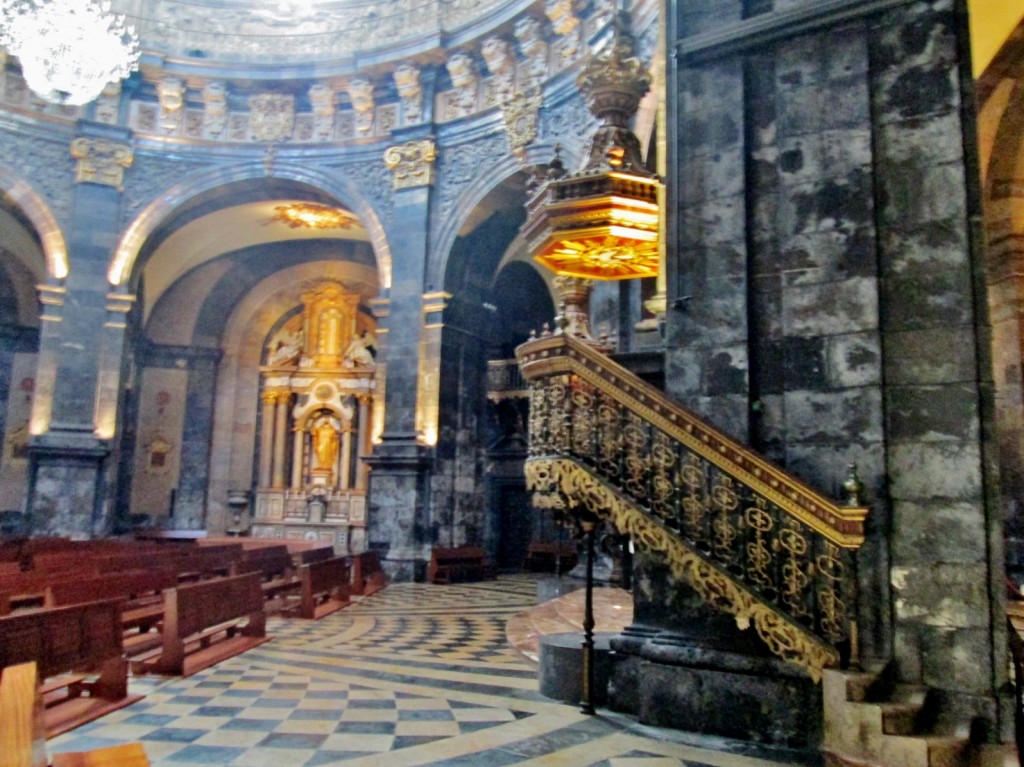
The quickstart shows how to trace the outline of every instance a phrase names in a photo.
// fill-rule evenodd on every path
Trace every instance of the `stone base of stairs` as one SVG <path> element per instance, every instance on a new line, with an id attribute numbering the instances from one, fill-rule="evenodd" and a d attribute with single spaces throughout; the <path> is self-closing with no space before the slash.
<path id="1" fill-rule="evenodd" d="M 802 671 L 773 657 L 755 656 L 688 645 L 663 632 L 647 632 L 631 627 L 611 642 L 615 655 L 608 691 L 608 707 L 637 717 L 640 723 L 806 751 L 816 750 L 821 743 L 822 723 L 821 690 Z"/>
<path id="2" fill-rule="evenodd" d="M 966 731 L 945 734 L 940 727 L 937 731 L 928 704 L 928 690 L 922 687 L 885 682 L 886 668 L 864 671 L 825 670 L 822 683 L 824 703 L 824 731 L 823 750 L 827 767 L 1021 767 L 1013 744 L 980 745 L 971 743 Z"/>

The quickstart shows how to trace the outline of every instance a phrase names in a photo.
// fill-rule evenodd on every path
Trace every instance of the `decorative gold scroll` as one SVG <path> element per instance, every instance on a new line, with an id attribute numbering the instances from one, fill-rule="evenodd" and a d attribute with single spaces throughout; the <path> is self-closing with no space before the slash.
<path id="1" fill-rule="evenodd" d="M 565 509 L 569 499 L 596 516 L 613 524 L 620 533 L 628 535 L 640 550 L 663 555 L 675 579 L 689 583 L 708 604 L 734 615 L 740 629 L 752 626 L 774 654 L 803 668 L 815 682 L 820 681 L 822 670 L 839 664 L 839 653 L 810 632 L 794 624 L 757 598 L 755 594 L 730 577 L 685 545 L 681 539 L 571 459 L 534 459 L 527 460 L 525 469 L 527 488 L 533 492 L 533 504 L 539 508 Z"/>

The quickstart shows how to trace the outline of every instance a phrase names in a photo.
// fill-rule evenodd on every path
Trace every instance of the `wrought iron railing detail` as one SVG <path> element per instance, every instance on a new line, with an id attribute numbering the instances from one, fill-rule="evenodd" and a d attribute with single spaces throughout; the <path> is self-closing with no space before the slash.
<path id="1" fill-rule="evenodd" d="M 664 555 L 675 578 L 689 582 L 710 604 L 733 613 L 742 629 L 752 625 L 774 653 L 803 667 L 817 681 L 823 668 L 838 665 L 855 643 L 856 550 L 862 542 L 866 508 L 836 505 L 707 424 L 584 343 L 564 334 L 526 342 L 516 352 L 530 391 L 530 445 L 525 474 L 536 505 L 569 513 L 581 509 L 611 522 L 621 532 L 630 535 L 637 547 Z"/>

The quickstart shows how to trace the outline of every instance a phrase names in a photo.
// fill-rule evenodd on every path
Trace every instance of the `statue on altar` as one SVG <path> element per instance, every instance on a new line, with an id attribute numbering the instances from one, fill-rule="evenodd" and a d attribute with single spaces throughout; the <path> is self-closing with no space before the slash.
<path id="1" fill-rule="evenodd" d="M 345 363 L 351 362 L 352 364 L 360 366 L 371 365 L 374 363 L 374 352 L 376 340 L 369 330 L 364 330 L 361 335 L 353 337 L 346 350 L 343 357 Z"/>
<path id="2" fill-rule="evenodd" d="M 314 454 L 316 459 L 316 468 L 329 470 L 333 469 L 338 450 L 337 433 L 329 419 L 324 419 L 314 428 L 312 433 Z"/>

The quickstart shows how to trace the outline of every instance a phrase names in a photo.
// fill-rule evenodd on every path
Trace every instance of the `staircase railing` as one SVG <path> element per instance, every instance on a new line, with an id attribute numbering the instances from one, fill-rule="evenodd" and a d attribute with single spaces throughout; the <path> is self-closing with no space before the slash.
<path id="1" fill-rule="evenodd" d="M 632 539 L 636 548 L 663 555 L 675 579 L 689 583 L 706 602 L 735 616 L 741 629 L 752 625 L 773 653 L 804 668 L 816 682 L 823 668 L 838 666 L 856 645 L 856 592 L 855 551 L 863 542 L 866 507 L 837 505 L 714 428 L 585 343 L 568 335 L 552 335 L 525 343 L 515 351 L 530 393 L 530 446 L 525 472 L 535 505 L 570 513 L 581 508 L 609 522 Z"/>

